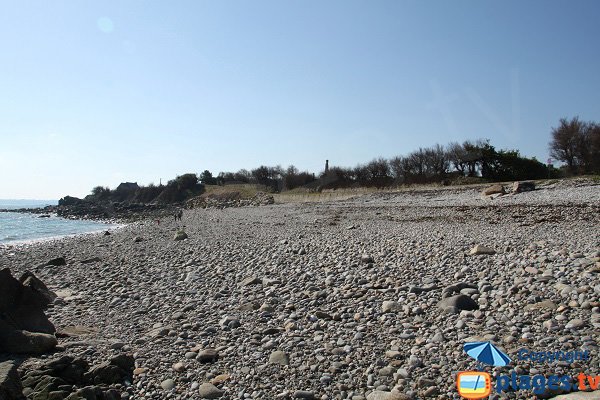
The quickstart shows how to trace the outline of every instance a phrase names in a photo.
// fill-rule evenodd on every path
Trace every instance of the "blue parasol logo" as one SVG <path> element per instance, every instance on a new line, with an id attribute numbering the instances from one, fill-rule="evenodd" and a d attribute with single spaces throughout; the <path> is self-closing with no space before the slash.
<path id="1" fill-rule="evenodd" d="M 487 342 L 470 342 L 464 344 L 464 351 L 471 357 L 481 363 L 493 366 L 500 367 L 508 365 L 511 361 L 509 357 L 489 341 Z"/>

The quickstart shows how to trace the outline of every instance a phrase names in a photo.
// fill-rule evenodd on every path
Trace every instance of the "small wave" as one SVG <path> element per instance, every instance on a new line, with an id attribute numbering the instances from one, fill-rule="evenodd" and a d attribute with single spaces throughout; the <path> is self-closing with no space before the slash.
<path id="1" fill-rule="evenodd" d="M 0 241 L 5 241 L 18 240 L 19 238 L 18 236 L 10 235 L 3 237 Z"/>

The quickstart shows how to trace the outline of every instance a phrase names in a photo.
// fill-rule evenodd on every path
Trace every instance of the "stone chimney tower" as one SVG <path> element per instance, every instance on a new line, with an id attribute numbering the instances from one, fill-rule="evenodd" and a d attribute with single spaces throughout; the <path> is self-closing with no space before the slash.
<path id="1" fill-rule="evenodd" d="M 329 170 L 329 160 L 326 160 L 325 169 L 325 174 L 327 174 Z"/>

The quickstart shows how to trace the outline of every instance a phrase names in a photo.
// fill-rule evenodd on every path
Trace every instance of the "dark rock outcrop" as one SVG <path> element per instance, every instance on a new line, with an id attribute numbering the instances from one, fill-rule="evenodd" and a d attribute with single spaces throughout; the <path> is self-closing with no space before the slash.
<path id="1" fill-rule="evenodd" d="M 116 385 L 131 384 L 133 376 L 134 360 L 132 356 L 127 354 L 121 354 L 108 361 L 91 368 L 85 360 L 68 356 L 64 356 L 40 366 L 36 369 L 26 371 L 22 378 L 22 385 L 28 393 L 28 397 L 34 399 L 46 399 L 55 398 L 77 400 L 81 399 L 116 400 L 121 398 L 120 392 L 109 386 Z"/>
<path id="2" fill-rule="evenodd" d="M 19 278 L 19 282 L 25 287 L 30 288 L 32 295 L 38 297 L 40 304 L 44 304 L 46 306 L 53 303 L 57 296 L 55 293 L 48 289 L 46 285 L 32 273 L 27 271 Z"/>
<path id="3" fill-rule="evenodd" d="M 86 202 L 86 201 L 76 197 L 70 196 L 67 195 L 59 200 L 58 205 L 61 206 L 69 206 L 80 205 Z"/>
<path id="4" fill-rule="evenodd" d="M 0 319 L 0 352 L 15 354 L 43 354 L 53 350 L 58 343 L 56 338 L 54 335 L 17 329 Z"/>
<path id="5" fill-rule="evenodd" d="M 0 399 L 5 400 L 24 400 L 25 398 L 22 393 L 22 385 L 20 380 L 15 362 L 11 361 L 8 361 L 0 363 Z"/>
<path id="6" fill-rule="evenodd" d="M 49 321 L 44 312 L 54 295 L 45 285 L 31 273 L 23 274 L 22 282 L 14 278 L 7 267 L 0 271 L 0 323 L 0 352 L 11 353 L 29 353 L 40 354 L 51 350 L 58 344 L 53 334 L 56 330 L 53 324 Z"/>
<path id="7" fill-rule="evenodd" d="M 122 354 L 113 358 L 109 361 L 100 364 L 94 367 L 88 372 L 86 373 L 84 377 L 86 381 L 94 384 L 105 384 L 122 383 L 128 381 L 130 384 L 133 380 L 134 358 L 130 355 Z"/>

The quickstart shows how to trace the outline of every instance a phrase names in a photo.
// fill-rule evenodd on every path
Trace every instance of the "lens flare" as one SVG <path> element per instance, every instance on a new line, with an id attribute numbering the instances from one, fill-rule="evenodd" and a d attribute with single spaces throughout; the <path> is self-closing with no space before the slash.
<path id="1" fill-rule="evenodd" d="M 110 18 L 106 17 L 99 17 L 97 21 L 97 25 L 99 30 L 105 33 L 110 33 L 114 31 L 114 24 L 112 20 Z"/>

